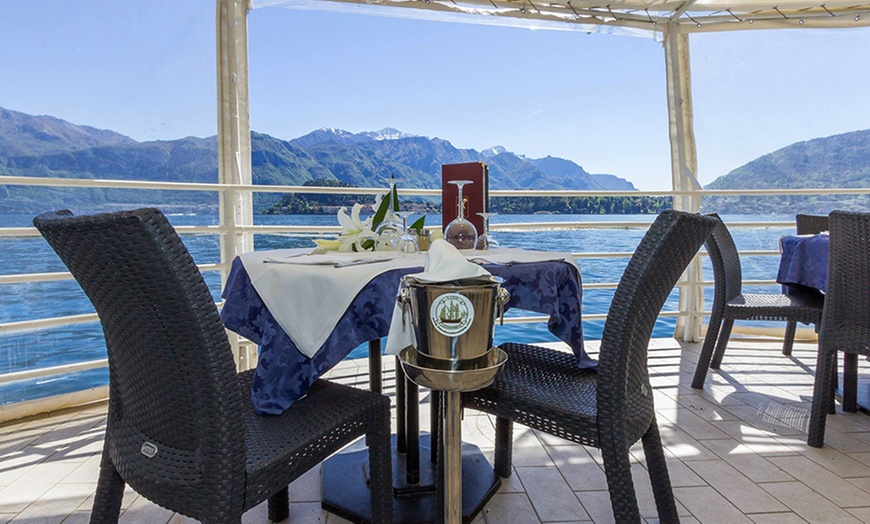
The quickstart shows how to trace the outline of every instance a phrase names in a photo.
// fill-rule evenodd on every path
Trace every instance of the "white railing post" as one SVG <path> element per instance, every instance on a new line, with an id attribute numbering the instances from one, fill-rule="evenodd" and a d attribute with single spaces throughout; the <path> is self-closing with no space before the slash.
<path id="1" fill-rule="evenodd" d="M 674 21 L 668 24 L 668 28 L 664 35 L 664 42 L 671 155 L 672 186 L 674 191 L 692 191 L 693 193 L 674 196 L 674 209 L 698 213 L 700 207 L 700 194 L 693 192 L 702 190 L 696 178 L 697 164 L 696 149 L 693 125 L 693 117 L 691 79 L 688 34 L 681 33 L 679 24 Z M 687 269 L 685 275 L 687 285 L 680 288 L 679 311 L 688 314 L 678 317 L 674 336 L 688 342 L 696 342 L 700 339 L 701 323 L 704 303 L 702 269 L 700 257 L 695 257 Z"/>
<path id="2" fill-rule="evenodd" d="M 249 0 L 217 0 L 216 12 L 218 133 L 219 179 L 220 184 L 242 186 L 251 185 L 251 143 L 249 109 L 247 37 L 247 13 L 250 8 Z M 252 194 L 250 190 L 238 189 L 222 189 L 219 198 L 221 233 L 221 262 L 226 269 L 239 254 L 253 250 L 253 234 L 244 232 L 243 227 L 253 225 Z M 238 335 L 228 333 L 239 370 L 250 369 L 255 363 L 255 352 L 252 356 L 248 345 L 240 346 Z M 226 281 L 227 269 L 222 272 L 222 283 Z"/>

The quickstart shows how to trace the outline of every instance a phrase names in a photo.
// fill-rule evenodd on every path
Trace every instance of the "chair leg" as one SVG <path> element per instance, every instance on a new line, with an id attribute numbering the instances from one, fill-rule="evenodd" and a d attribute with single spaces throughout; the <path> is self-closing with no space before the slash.
<path id="1" fill-rule="evenodd" d="M 629 453 L 624 441 L 615 438 L 610 441 L 602 442 L 601 450 L 611 503 L 615 522 L 622 524 L 635 523 L 641 522 L 631 471 Z"/>
<path id="2" fill-rule="evenodd" d="M 842 411 L 852 413 L 857 412 L 857 387 L 858 365 L 858 354 L 852 353 L 844 352 L 844 365 L 843 382 L 842 405 Z"/>
<path id="3" fill-rule="evenodd" d="M 808 445 L 814 447 L 823 447 L 824 439 L 827 411 L 828 400 L 832 394 L 831 368 L 836 369 L 836 352 L 820 348 L 817 358 L 817 362 L 811 411 L 808 432 Z"/>
<path id="4" fill-rule="evenodd" d="M 660 523 L 666 523 L 679 522 L 676 505 L 673 494 L 670 480 L 659 431 L 655 418 L 654 417 L 651 426 L 643 436 L 642 441 L 650 478 Z"/>
<path id="5" fill-rule="evenodd" d="M 831 366 L 830 373 L 830 382 L 829 393 L 826 402 L 828 414 L 836 414 L 835 396 L 839 381 L 838 368 L 838 355 L 835 351 L 833 359 L 834 364 Z"/>
<path id="6" fill-rule="evenodd" d="M 717 342 L 716 348 L 710 366 L 713 369 L 720 369 L 721 364 L 734 323 L 734 319 L 726 318 L 723 323 Z"/>
<path id="7" fill-rule="evenodd" d="M 383 404 L 382 423 L 376 430 L 368 433 L 366 437 L 371 475 L 370 490 L 373 523 L 393 524 L 393 494 L 392 457 L 390 435 L 390 422 L 389 401 Z"/>
<path id="8" fill-rule="evenodd" d="M 497 417 L 496 422 L 495 462 L 495 473 L 502 478 L 507 478 L 511 476 L 512 472 L 512 446 L 513 442 L 512 431 L 513 424 L 511 420 L 505 418 Z"/>
<path id="9" fill-rule="evenodd" d="M 697 389 L 703 389 L 709 367 L 720 329 L 721 323 L 721 318 L 711 318 L 702 349 L 692 382 L 691 387 Z"/>
<path id="10" fill-rule="evenodd" d="M 796 332 L 797 325 L 797 321 L 788 321 L 785 332 L 783 345 L 782 354 L 786 356 L 791 356 Z"/>
<path id="11" fill-rule="evenodd" d="M 271 522 L 279 522 L 289 517 L 289 492 L 287 486 L 271 496 L 268 500 L 268 517 Z"/>
<path id="12" fill-rule="evenodd" d="M 116 469 L 108 453 L 108 444 L 104 443 L 97 488 L 90 518 L 90 524 L 114 524 L 118 522 L 125 484 Z"/>

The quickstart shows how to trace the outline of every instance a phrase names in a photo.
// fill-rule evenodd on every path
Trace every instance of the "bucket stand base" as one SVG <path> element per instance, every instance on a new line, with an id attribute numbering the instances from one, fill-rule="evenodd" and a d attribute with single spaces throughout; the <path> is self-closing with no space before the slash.
<path id="1" fill-rule="evenodd" d="M 369 478 L 368 453 L 362 441 L 358 441 L 346 450 L 324 461 L 322 468 L 322 508 L 354 523 L 363 524 L 371 523 L 371 501 L 368 483 Z M 394 523 L 399 524 L 435 524 L 435 516 L 439 511 L 435 485 L 435 465 L 421 459 L 419 485 L 407 485 L 404 456 L 397 453 L 395 449 L 396 439 L 394 435 L 393 447 Z M 500 487 L 501 481 L 479 448 L 469 443 L 462 443 L 462 521 L 467 524 L 473 520 Z M 421 432 L 420 439 L 421 448 L 420 453 L 421 458 L 430 456 L 430 434 Z"/>

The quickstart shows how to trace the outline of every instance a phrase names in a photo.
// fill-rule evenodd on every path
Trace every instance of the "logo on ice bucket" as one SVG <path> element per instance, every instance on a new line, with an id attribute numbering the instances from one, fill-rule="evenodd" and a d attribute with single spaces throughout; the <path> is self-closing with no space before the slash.
<path id="1" fill-rule="evenodd" d="M 430 316 L 431 322 L 436 329 L 445 336 L 455 337 L 467 332 L 473 322 L 474 314 L 474 309 L 470 300 L 461 294 L 455 293 L 448 293 L 439 296 L 432 303 L 430 309 Z"/>

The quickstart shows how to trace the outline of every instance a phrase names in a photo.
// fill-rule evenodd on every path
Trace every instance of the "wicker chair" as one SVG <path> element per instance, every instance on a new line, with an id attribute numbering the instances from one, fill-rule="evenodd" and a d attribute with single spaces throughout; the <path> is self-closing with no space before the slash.
<path id="1" fill-rule="evenodd" d="M 829 230 L 829 217 L 826 215 L 816 215 L 796 214 L 796 226 L 797 234 L 802 235 L 813 235 Z"/>
<path id="2" fill-rule="evenodd" d="M 653 396 L 647 369 L 647 347 L 656 318 L 676 282 L 716 223 L 709 217 L 667 210 L 660 215 L 644 237 L 628 265 L 615 293 L 604 328 L 598 369 L 578 369 L 574 355 L 540 347 L 510 343 L 500 346 L 509 354 L 504 369 L 491 387 L 461 395 L 463 406 L 496 415 L 495 470 L 502 477 L 510 477 L 512 456 L 512 423 L 516 422 L 584 445 L 601 448 L 614 516 L 618 523 L 641 522 L 630 469 L 629 446 L 642 439 L 660 522 L 677 522 L 678 518 L 654 411 Z"/>
<path id="3" fill-rule="evenodd" d="M 741 266 L 738 253 L 730 232 L 717 215 L 713 214 L 718 222 L 705 246 L 713 267 L 715 286 L 713 306 L 707 332 L 692 383 L 693 388 L 703 388 L 708 368 L 719 369 L 735 320 L 790 321 L 820 325 L 823 300 L 818 294 L 787 295 L 783 294 L 743 294 Z M 783 354 L 790 354 L 795 332 L 787 327 L 783 348 Z"/>
<path id="4" fill-rule="evenodd" d="M 796 229 L 798 235 L 814 235 L 828 230 L 829 226 L 828 215 L 816 215 L 796 214 Z M 796 332 L 797 325 L 797 321 L 793 320 L 789 320 L 786 327 L 784 347 L 782 351 L 783 355 L 791 355 L 794 337 Z M 823 297 L 815 290 L 806 289 L 801 292 L 814 294 L 823 300 Z"/>
<path id="5" fill-rule="evenodd" d="M 870 286 L 870 213 L 859 213 L 835 211 L 830 214 L 830 242 L 827 290 L 819 338 L 819 346 L 811 414 L 808 435 L 808 445 L 821 448 L 824 443 L 826 416 L 833 401 L 834 387 L 833 380 L 836 375 L 837 351 L 843 351 L 845 356 L 843 387 L 844 394 L 843 405 L 854 405 L 857 386 L 857 355 L 870 356 Z"/>
<path id="6" fill-rule="evenodd" d="M 99 479 L 90 522 L 118 522 L 125 483 L 151 501 L 171 510 L 209 523 L 239 523 L 243 512 L 269 499 L 269 518 L 275 522 L 289 516 L 287 484 L 357 437 L 366 435 L 373 472 L 371 488 L 375 522 L 392 522 L 392 504 L 389 399 L 378 394 L 317 380 L 308 395 L 279 417 L 254 416 L 250 400 L 252 372 L 237 373 L 228 340 L 211 294 L 187 249 L 162 213 L 152 208 L 133 211 L 75 217 L 67 210 L 37 216 L 33 223 L 77 279 L 99 314 L 108 350 L 110 386 L 108 418 Z"/>

